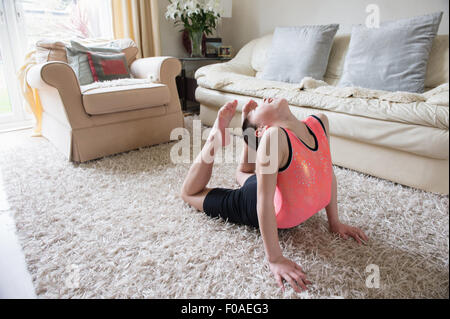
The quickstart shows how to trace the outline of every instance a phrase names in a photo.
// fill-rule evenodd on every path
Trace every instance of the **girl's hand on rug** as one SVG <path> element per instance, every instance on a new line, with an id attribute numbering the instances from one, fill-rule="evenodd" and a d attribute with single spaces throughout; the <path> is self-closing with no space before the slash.
<path id="1" fill-rule="evenodd" d="M 312 283 L 306 279 L 306 275 L 303 273 L 302 269 L 299 265 L 283 256 L 281 256 L 276 260 L 268 263 L 271 271 L 272 271 L 279 286 L 282 290 L 284 292 L 283 280 L 287 281 L 295 291 L 299 293 L 303 290 L 307 290 L 306 285 Z"/>
<path id="2" fill-rule="evenodd" d="M 332 226 L 330 226 L 330 231 L 337 234 L 341 237 L 346 240 L 349 236 L 353 238 L 357 241 L 358 245 L 364 243 L 368 241 L 368 238 L 363 231 L 356 227 L 353 227 L 339 222 L 339 223 L 335 224 Z"/>

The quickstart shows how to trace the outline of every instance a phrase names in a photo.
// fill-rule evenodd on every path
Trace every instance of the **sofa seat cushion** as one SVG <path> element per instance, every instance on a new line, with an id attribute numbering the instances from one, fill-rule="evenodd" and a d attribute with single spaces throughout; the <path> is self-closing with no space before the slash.
<path id="1" fill-rule="evenodd" d="M 83 93 L 83 104 L 86 112 L 91 115 L 96 115 L 135 110 L 164 105 L 168 104 L 170 100 L 170 93 L 168 87 L 165 85 L 157 83 L 141 83 L 137 84 L 133 84 L 118 86 L 101 87 L 88 90 Z"/>

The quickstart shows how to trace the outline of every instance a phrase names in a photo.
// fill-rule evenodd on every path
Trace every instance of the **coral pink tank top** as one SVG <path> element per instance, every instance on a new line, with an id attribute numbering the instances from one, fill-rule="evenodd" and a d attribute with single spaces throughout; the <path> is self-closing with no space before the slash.
<path id="1" fill-rule="evenodd" d="M 284 130 L 288 136 L 288 141 L 290 149 L 290 153 L 287 165 L 279 170 L 274 200 L 277 224 L 278 228 L 290 228 L 298 225 L 303 222 L 328 205 L 331 199 L 333 169 L 329 147 L 323 124 L 320 119 L 312 115 L 301 121 L 306 124 L 310 134 L 314 137 L 315 143 L 312 149 L 307 145 L 292 132 L 287 129 Z"/>

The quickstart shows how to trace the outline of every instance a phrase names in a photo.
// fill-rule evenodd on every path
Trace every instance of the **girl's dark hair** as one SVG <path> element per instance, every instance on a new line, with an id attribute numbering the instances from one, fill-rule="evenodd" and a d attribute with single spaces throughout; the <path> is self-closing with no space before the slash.
<path id="1" fill-rule="evenodd" d="M 260 137 L 256 137 L 257 126 L 254 126 L 256 125 L 250 123 L 248 119 L 244 119 L 242 126 L 242 132 L 244 140 L 247 145 L 255 150 L 257 150 L 257 149 L 259 145 Z"/>

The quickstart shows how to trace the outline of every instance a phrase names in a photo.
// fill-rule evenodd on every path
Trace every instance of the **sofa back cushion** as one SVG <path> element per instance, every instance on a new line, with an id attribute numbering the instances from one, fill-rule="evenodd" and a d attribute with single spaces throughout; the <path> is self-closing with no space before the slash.
<path id="1" fill-rule="evenodd" d="M 434 40 L 429 57 L 425 81 L 425 90 L 427 90 L 449 82 L 449 34 L 437 35 Z M 339 81 L 342 75 L 343 67 L 350 40 L 350 34 L 344 34 L 342 35 L 336 35 L 331 49 L 326 74 L 325 72 L 324 80 L 331 85 L 336 85 Z M 272 41 L 273 34 L 267 34 L 257 40 L 253 49 L 251 61 L 252 68 L 255 70 L 257 78 L 261 78 L 262 71 L 268 60 L 268 56 Z"/>
<path id="2" fill-rule="evenodd" d="M 336 23 L 327 25 L 310 25 L 295 27 L 277 27 L 274 33 L 269 59 L 263 71 L 262 78 L 268 80 L 292 83 L 300 83 L 304 77 L 311 77 L 315 79 L 322 80 L 326 70 L 330 51 L 334 37 L 339 27 Z"/>
<path id="3" fill-rule="evenodd" d="M 445 35 L 437 35 L 433 41 L 428 61 L 425 79 L 425 90 L 427 90 L 449 82 L 449 34 Z M 342 75 L 345 58 L 347 53 L 350 40 L 350 35 L 346 34 L 347 35 L 337 35 L 334 40 L 331 50 L 327 69 L 324 80 L 331 85 L 337 85 Z"/>
<path id="4" fill-rule="evenodd" d="M 36 42 L 36 59 L 37 63 L 42 63 L 46 62 L 55 61 L 63 62 L 67 63 L 66 44 L 62 42 L 44 39 L 43 39 Z"/>
<path id="5" fill-rule="evenodd" d="M 254 46 L 251 61 L 252 67 L 256 72 L 256 78 L 260 78 L 264 69 L 264 68 L 267 63 L 269 56 L 273 38 L 273 34 L 272 33 L 262 37 L 258 39 Z"/>
<path id="6" fill-rule="evenodd" d="M 449 34 L 445 35 L 437 35 L 433 42 L 427 66 L 427 69 L 425 81 L 425 88 L 433 88 L 445 83 L 449 83 Z"/>
<path id="7" fill-rule="evenodd" d="M 338 85 L 344 87 L 360 87 L 372 89 L 391 91 L 402 91 L 420 93 L 424 92 L 426 71 L 432 45 L 444 12 L 437 12 L 411 18 L 391 21 L 381 23 L 379 28 L 369 28 L 364 25 L 353 25 L 348 52 L 345 58 L 343 74 Z"/>
<path id="8" fill-rule="evenodd" d="M 350 40 L 350 35 L 346 34 L 347 35 L 337 35 L 335 38 L 330 52 L 328 64 L 326 72 L 324 76 L 324 80 L 328 83 L 332 85 L 337 85 L 342 75 L 345 58 L 347 53 Z"/>

